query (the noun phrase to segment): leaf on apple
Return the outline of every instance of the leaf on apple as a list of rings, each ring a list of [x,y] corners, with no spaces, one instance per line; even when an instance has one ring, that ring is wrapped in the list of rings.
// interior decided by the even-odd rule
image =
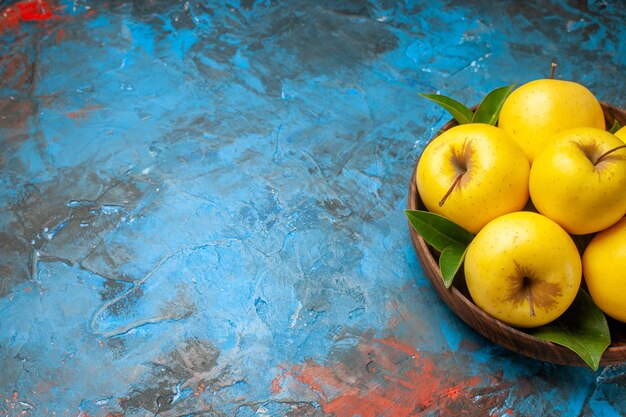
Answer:
[[[597,370],[603,353],[610,343],[610,334],[608,325],[605,315],[594,303],[591,298],[584,290],[580,289],[573,303],[563,315],[553,322],[537,328],[532,331],[533,336],[567,347],[577,353],[592,370]]]
[[[444,284],[446,288],[450,287],[456,274],[460,268],[464,261],[468,246],[466,245],[455,243],[445,248],[441,253],[439,260],[439,266],[441,271]]]
[[[461,103],[449,97],[443,95],[435,94],[430,94],[420,93],[421,96],[433,101],[438,104],[449,112],[459,124],[464,124],[471,123],[473,116],[473,112],[467,107]]]
[[[474,237],[473,234],[450,220],[442,216],[431,212],[420,210],[405,210],[404,212],[412,226],[422,237],[427,243],[441,253],[439,260],[439,264],[443,279],[444,285],[448,288],[451,286],[453,279],[464,261],[465,254],[467,247]]]
[[[487,94],[474,113],[472,120],[472,123],[483,123],[493,125],[495,125],[498,119],[500,111],[505,101],[515,87],[515,83],[507,86],[501,87],[494,90]]]
[[[480,123],[490,124],[495,126],[499,116],[500,111],[506,99],[513,90],[516,84],[506,86],[501,87],[494,90],[487,94],[481,102],[475,112],[463,104],[452,98],[438,94],[430,94],[420,93],[421,96],[433,101],[438,104],[450,113],[459,124]]]
[[[613,125],[609,131],[609,133],[615,134],[616,132],[620,130],[622,126],[618,120],[615,120]]]

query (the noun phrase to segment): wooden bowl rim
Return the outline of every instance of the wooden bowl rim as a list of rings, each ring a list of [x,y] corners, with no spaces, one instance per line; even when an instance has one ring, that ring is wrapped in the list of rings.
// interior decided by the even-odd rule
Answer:
[[[585,362],[573,351],[563,346],[535,337],[530,334],[506,324],[484,312],[462,293],[454,285],[449,288],[445,287],[437,261],[433,255],[434,249],[430,247],[408,221],[409,229],[413,245],[424,273],[440,297],[453,312],[470,327],[491,341],[509,350],[537,360],[564,365],[586,366]],[[622,364],[626,362],[626,342],[619,345],[610,345],[604,352],[600,362],[601,366]],[[622,125],[626,125],[626,110],[611,105],[600,101],[608,125],[612,125],[615,119],[619,119]],[[411,177],[408,196],[408,209],[423,209],[420,197],[417,192],[415,176],[418,158]],[[428,141],[430,142],[442,132],[456,125],[456,121],[452,119],[436,134]],[[494,334],[493,329],[498,330]]]

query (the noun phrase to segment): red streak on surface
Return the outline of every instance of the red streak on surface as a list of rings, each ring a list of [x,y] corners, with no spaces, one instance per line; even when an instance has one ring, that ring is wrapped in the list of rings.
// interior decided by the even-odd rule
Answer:
[[[278,394],[281,390],[281,382],[283,378],[281,375],[280,375],[273,379],[273,380],[271,384],[271,392],[274,394]]]
[[[58,43],[63,39],[67,37],[67,36],[63,29],[61,28],[59,28],[58,32],[57,30],[57,35],[55,41],[57,43]]]
[[[54,8],[50,3],[45,0],[33,0],[31,1],[22,1],[7,7],[0,11],[0,32],[7,28],[19,26],[21,22],[35,21],[40,22],[49,20],[55,17]]]
[[[305,386],[317,399],[324,412],[332,414],[336,417],[350,417],[357,415],[364,417],[407,417],[423,415],[427,411],[436,411],[443,415],[480,415],[474,413],[482,411],[481,415],[486,415],[494,404],[474,404],[474,410],[466,410],[467,404],[471,404],[474,396],[473,390],[484,389],[488,382],[479,376],[468,376],[463,372],[453,372],[443,364],[438,365],[440,357],[421,354],[411,345],[392,338],[365,340],[349,351],[347,358],[329,365],[322,365],[312,362],[293,366],[272,382],[272,393],[278,390],[298,389]],[[291,377],[289,382],[281,379]],[[480,411],[475,407],[486,407]]]
[[[91,106],[87,106],[85,107],[72,112],[67,112],[67,116],[74,119],[84,119],[88,118],[90,112],[103,108],[99,105],[93,105]]]
[[[293,376],[297,381],[306,386],[317,394],[321,398],[323,402],[327,402],[328,396],[325,391],[324,385],[330,385],[336,387],[339,385],[334,379],[333,370],[330,368],[320,367],[312,363],[301,369],[296,369],[295,372],[288,372],[287,375]],[[316,370],[313,372],[308,372],[314,369]]]
[[[52,7],[44,0],[36,0],[34,1],[27,1],[19,2],[15,4],[20,13],[20,18],[25,21],[30,21],[34,20],[38,21],[47,20],[53,17]]]
[[[79,109],[78,111],[72,112],[67,113],[67,116],[71,118],[77,119],[78,118],[85,118],[87,117],[86,112],[85,110]]]
[[[405,344],[399,342],[393,339],[374,339],[374,342],[384,345],[388,346],[406,354],[414,358],[419,358],[420,356],[418,351],[412,346]]]
[[[463,388],[459,386],[455,386],[445,390],[445,393],[447,397],[453,399],[459,397],[462,389]]]

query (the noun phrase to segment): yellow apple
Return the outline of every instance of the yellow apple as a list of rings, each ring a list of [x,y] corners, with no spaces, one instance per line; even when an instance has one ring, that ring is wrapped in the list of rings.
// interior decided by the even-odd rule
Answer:
[[[595,304],[606,314],[622,322],[626,322],[626,218],[623,218],[611,227],[596,234],[586,248],[582,258],[583,274],[590,294]]]
[[[619,139],[626,143],[626,126],[620,128],[615,134]]]
[[[612,134],[603,130],[592,128],[575,128],[558,134],[553,140],[536,158],[531,167],[529,185],[531,200],[539,212],[555,221],[571,234],[585,234],[597,232],[610,226],[622,218],[626,212],[626,149],[617,149],[625,144]],[[601,156],[614,149],[609,155]]]
[[[562,314],[572,303],[580,286],[582,272],[580,255],[575,244],[569,234],[553,221],[537,213],[524,211],[508,214],[494,219],[481,230],[470,244],[467,251],[464,266],[467,287],[475,304],[493,317],[513,326],[526,328],[539,326],[551,322]]]
[[[605,121],[602,109],[598,101],[588,89],[580,84],[569,81],[550,79],[542,79],[529,82],[514,90],[504,102],[499,117],[498,126],[510,133],[523,149],[531,164],[539,153],[556,133],[575,127],[595,127],[599,129],[605,129]]]
[[[529,165],[522,150],[506,132],[494,126],[483,124],[463,124],[447,130],[428,144],[420,157],[416,170],[416,179],[419,195],[428,210],[446,217],[475,234],[490,220],[503,214],[522,209],[528,200],[528,187]]]

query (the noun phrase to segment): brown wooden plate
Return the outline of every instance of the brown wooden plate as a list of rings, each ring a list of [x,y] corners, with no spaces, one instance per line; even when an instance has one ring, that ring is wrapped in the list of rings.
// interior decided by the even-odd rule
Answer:
[[[449,289],[445,287],[438,264],[438,252],[428,245],[409,223],[409,228],[412,242],[420,263],[428,279],[440,297],[457,316],[484,337],[510,350],[534,359],[560,364],[586,366],[585,362],[573,351],[560,345],[537,338],[523,331],[508,325],[487,314],[473,303],[466,288],[462,268]],[[608,318],[612,343],[605,351],[601,359],[600,365],[612,365],[626,363],[626,324]],[[609,129],[616,119],[622,126],[626,126],[626,111],[602,102],[601,103]],[[411,179],[408,197],[408,209],[425,210],[417,191],[415,173],[415,168]],[[456,125],[456,121],[452,120],[441,129],[445,131]]]

